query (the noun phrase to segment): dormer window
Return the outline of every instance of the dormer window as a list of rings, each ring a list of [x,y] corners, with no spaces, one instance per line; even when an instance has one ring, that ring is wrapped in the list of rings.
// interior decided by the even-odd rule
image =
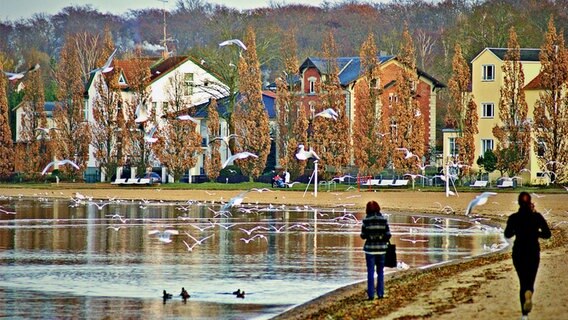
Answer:
[[[127,85],[126,79],[125,78],[123,74],[121,73],[119,78],[118,81],[119,85]]]

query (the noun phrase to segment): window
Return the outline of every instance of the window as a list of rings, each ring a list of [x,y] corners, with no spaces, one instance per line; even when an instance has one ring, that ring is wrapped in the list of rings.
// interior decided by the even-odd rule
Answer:
[[[493,118],[494,116],[494,103],[482,103],[482,117],[485,118]]]
[[[165,102],[165,100],[162,104],[162,114],[165,115],[168,113],[168,102]]]
[[[494,148],[494,143],[493,139],[482,139],[481,142],[481,155],[484,155],[486,151],[495,149]]]
[[[313,119],[315,115],[315,103],[312,101],[309,102],[310,115],[310,119]]]
[[[88,121],[89,120],[88,117],[88,108],[89,106],[88,99],[84,99],[84,108],[83,106],[84,110],[83,109],[84,113],[84,121]]]
[[[450,137],[449,140],[449,154],[447,155],[455,157],[458,155],[458,147],[457,142],[455,137]]]
[[[373,78],[370,82],[370,88],[374,89],[378,89],[380,84],[379,81],[379,79],[375,78]]]
[[[537,141],[537,156],[542,157],[545,155],[546,149],[546,143],[542,139],[539,139],[538,143]]]
[[[155,113],[157,110],[157,102],[152,102],[152,109]]]
[[[123,74],[120,74],[120,76],[118,82],[121,85],[127,85],[126,80]]]
[[[315,87],[316,81],[315,77],[310,77],[309,79],[308,77],[308,82],[309,86],[308,91],[309,94],[315,94],[316,89]]]
[[[493,65],[483,65],[482,68],[482,81],[494,81],[495,79],[495,66]]]
[[[194,74],[192,73],[184,73],[184,94],[185,96],[189,96],[193,94],[193,86]]]
[[[387,99],[389,99],[388,103],[389,107],[392,107],[392,105],[397,103],[398,101],[398,97],[397,95],[393,93],[389,93],[389,98]]]

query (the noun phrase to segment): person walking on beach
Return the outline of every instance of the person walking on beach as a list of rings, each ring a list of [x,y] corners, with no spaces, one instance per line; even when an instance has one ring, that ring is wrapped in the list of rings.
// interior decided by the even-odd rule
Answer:
[[[373,301],[375,294],[375,290],[374,275],[376,266],[377,280],[377,284],[376,291],[379,299],[384,298],[384,273],[385,255],[391,235],[388,223],[387,218],[381,214],[379,204],[375,201],[369,201],[366,206],[366,216],[362,222],[361,238],[366,240],[363,249],[365,253],[367,270],[367,276],[368,284],[367,289],[368,299]]]
[[[551,232],[546,221],[543,216],[534,209],[534,205],[531,201],[531,196],[526,192],[521,192],[518,198],[519,210],[511,215],[508,219],[504,234],[506,238],[515,237],[512,253],[513,264],[516,270],[520,283],[520,299],[522,315],[522,319],[528,319],[528,314],[532,308],[532,296],[534,293],[534,284],[540,260],[540,253],[539,238],[547,239],[551,237]]]

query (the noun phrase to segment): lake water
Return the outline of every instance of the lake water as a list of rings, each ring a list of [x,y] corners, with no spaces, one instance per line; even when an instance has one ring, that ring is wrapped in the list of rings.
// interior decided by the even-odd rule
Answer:
[[[231,209],[231,213],[217,213],[220,204],[123,201],[110,203],[100,202],[36,199],[11,199],[3,197],[0,201],[0,208],[17,214],[0,213],[0,317],[17,318],[49,318],[120,319],[124,318],[265,319],[345,285],[366,279],[363,243],[359,236],[362,213],[341,207],[335,208],[280,207],[248,205]],[[413,268],[488,252],[488,247],[505,245],[501,230],[486,226],[478,221],[462,221],[452,218],[436,219],[416,213],[412,216],[391,214],[389,220],[399,260]],[[183,286],[192,296],[185,304],[179,296]],[[173,294],[173,299],[164,302],[161,297],[163,289]],[[245,299],[238,299],[231,293],[238,289],[245,291]],[[173,230],[161,239],[159,232]],[[208,238],[198,245],[189,235],[198,240]],[[387,272],[397,271],[386,267]]]

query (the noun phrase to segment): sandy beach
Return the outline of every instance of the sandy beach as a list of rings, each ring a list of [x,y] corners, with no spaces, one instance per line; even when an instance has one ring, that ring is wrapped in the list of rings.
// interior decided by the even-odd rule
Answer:
[[[518,299],[518,280],[511,261],[509,249],[481,257],[434,267],[425,270],[411,269],[387,276],[386,299],[367,302],[364,282],[337,290],[279,316],[280,319],[407,319],[516,319],[521,317]],[[377,200],[385,212],[405,212],[434,214],[464,216],[466,206],[479,192],[460,193],[458,197],[446,197],[443,192],[404,191],[400,190],[374,192],[364,191],[332,192],[320,191],[316,199],[310,192],[303,197],[303,192],[276,190],[272,192],[249,192],[243,202],[250,203],[300,205],[310,205],[326,207],[340,206],[362,210],[369,200]],[[568,250],[566,235],[568,224],[568,193],[533,195],[537,210],[544,214],[553,231],[553,239],[541,242],[542,249],[541,262],[535,287],[534,304],[530,319],[566,319],[568,312],[568,267]],[[170,190],[158,187],[144,188],[121,188],[117,187],[91,188],[87,185],[53,185],[43,189],[13,188],[0,188],[0,196],[46,197],[69,198],[79,193],[85,196],[100,199],[114,198],[185,201],[191,200],[224,202],[242,191]],[[501,192],[490,199],[486,205],[475,208],[474,214],[487,219],[492,223],[504,226],[507,216],[517,209],[516,200],[518,192]]]

